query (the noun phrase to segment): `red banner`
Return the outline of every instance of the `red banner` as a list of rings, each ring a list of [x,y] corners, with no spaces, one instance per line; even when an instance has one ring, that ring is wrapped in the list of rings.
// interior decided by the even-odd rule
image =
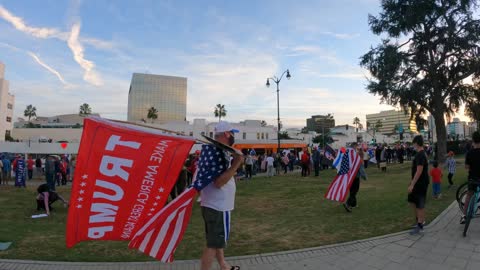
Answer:
[[[76,243],[86,240],[130,240],[141,227],[156,213],[164,206],[171,190],[175,183],[186,158],[194,142],[192,138],[179,136],[165,135],[159,131],[126,124],[117,123],[99,118],[87,118],[84,123],[84,127],[78,155],[71,196],[68,217],[66,237],[67,247],[73,247]]]

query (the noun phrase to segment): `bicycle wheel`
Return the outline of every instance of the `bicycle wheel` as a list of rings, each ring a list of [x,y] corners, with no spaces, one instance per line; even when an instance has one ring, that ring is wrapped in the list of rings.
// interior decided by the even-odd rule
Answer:
[[[476,197],[476,193],[470,200],[467,211],[466,216],[465,224],[464,227],[463,236],[466,237],[466,233],[467,233],[470,222],[476,212],[476,209],[474,209],[476,205],[477,195]]]
[[[457,202],[460,202],[460,197],[464,192],[468,190],[468,182],[466,182],[464,183],[458,187],[457,191],[456,192],[456,198]]]
[[[468,191],[466,190],[464,191],[463,191],[459,197],[459,199],[457,200],[460,211],[463,213],[465,208],[465,202]]]

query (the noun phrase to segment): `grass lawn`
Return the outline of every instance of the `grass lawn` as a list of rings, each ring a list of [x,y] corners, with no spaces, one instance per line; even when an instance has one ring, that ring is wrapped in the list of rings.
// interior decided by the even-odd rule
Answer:
[[[301,178],[298,174],[270,178],[258,177],[248,182],[240,181],[237,185],[236,209],[233,211],[231,241],[226,251],[226,256],[245,255],[311,247],[372,237],[405,230],[413,223],[412,211],[406,201],[408,183],[410,179],[410,161],[402,165],[391,165],[386,174],[373,167],[367,169],[368,181],[362,181],[358,197],[359,208],[348,214],[341,205],[323,198],[325,192],[336,171],[322,171],[320,177]],[[35,190],[33,186],[26,190],[0,186],[0,242],[12,241],[14,243],[8,251],[0,251],[0,258],[69,261],[144,261],[150,258],[133,250],[128,249],[128,242],[94,241],[81,243],[69,250],[65,246],[65,231],[67,211],[60,203],[56,203],[54,214],[49,218],[31,219],[30,215],[35,214]],[[193,210],[192,219],[185,236],[176,253],[176,259],[190,259],[199,258],[205,242],[203,225],[198,205]],[[455,190],[446,190],[446,176],[444,176],[442,200],[431,200],[431,184],[427,202],[427,222],[431,221],[439,214],[454,200]],[[458,165],[455,180],[457,184],[463,183],[466,173],[462,165]],[[61,194],[68,198],[70,189],[66,187],[58,189]]]

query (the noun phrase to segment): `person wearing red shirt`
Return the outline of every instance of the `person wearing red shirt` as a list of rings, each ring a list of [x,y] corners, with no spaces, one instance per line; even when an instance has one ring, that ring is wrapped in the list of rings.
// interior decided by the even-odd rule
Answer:
[[[436,160],[433,164],[433,168],[429,171],[431,172],[429,173],[432,178],[432,183],[433,195],[434,199],[438,199],[441,198],[441,179],[443,175],[442,171],[439,167],[438,169],[438,163]]]
[[[307,152],[307,149],[305,149],[301,157],[301,163],[302,171],[301,173],[302,177],[306,177],[308,173],[309,166],[310,160],[310,158]]]
[[[32,180],[33,174],[33,168],[35,163],[31,156],[30,155],[27,161],[27,165],[28,177],[29,180]]]

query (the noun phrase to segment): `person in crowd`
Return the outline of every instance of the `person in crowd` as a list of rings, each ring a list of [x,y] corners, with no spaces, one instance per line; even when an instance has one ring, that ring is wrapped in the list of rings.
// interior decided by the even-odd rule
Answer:
[[[307,176],[308,168],[310,160],[310,158],[306,149],[305,148],[301,156],[301,169],[302,167],[301,175],[302,177],[306,177]]]
[[[412,162],[411,179],[410,183],[408,187],[408,201],[414,211],[415,216],[417,225],[411,232],[412,235],[417,234],[423,232],[423,227],[425,223],[425,212],[426,196],[428,188],[429,183],[428,164],[428,159],[424,149],[424,143],[423,138],[420,134],[414,137],[412,142],[414,147],[416,151],[416,154]]]
[[[289,160],[289,171],[292,172],[293,172],[294,168],[294,166],[296,159],[295,155],[291,150],[288,154]]]
[[[42,175],[42,162],[39,156],[37,156],[37,158],[35,160],[35,166],[37,175]]]
[[[267,175],[268,177],[272,177],[274,174],[274,162],[275,160],[273,156],[274,156],[273,152],[272,154],[267,156],[265,160],[267,169]]]
[[[362,156],[364,163],[364,168],[367,169],[368,167],[369,162],[370,158],[370,156],[368,152],[369,151],[363,151],[363,158]]]
[[[172,199],[173,200],[184,191],[187,185],[187,168],[184,163],[184,165],[178,176],[177,180],[172,188],[170,195]]]
[[[75,173],[76,163],[77,161],[75,156],[72,156],[70,161],[69,164],[70,172],[70,176],[69,181],[72,182],[73,182],[74,175]]]
[[[449,187],[450,189],[453,185],[453,177],[456,171],[456,162],[454,157],[454,153],[453,151],[449,151],[447,160],[446,161],[446,165],[448,172],[448,177]]]
[[[239,266],[232,266],[227,263],[224,257],[224,249],[230,236],[231,212],[234,208],[236,185],[234,176],[238,168],[243,164],[244,160],[243,155],[232,154],[233,159],[230,165],[227,155],[224,151],[213,146],[203,146],[201,155],[203,156],[204,152],[220,157],[218,163],[207,162],[200,160],[198,167],[199,172],[205,171],[209,173],[202,174],[198,174],[196,183],[209,181],[213,177],[213,182],[209,183],[201,192],[201,211],[205,226],[206,240],[207,244],[203,252],[200,270],[210,270],[215,257],[221,269],[240,270]],[[229,123],[222,121],[215,126],[215,140],[228,145],[233,145],[235,140],[234,134],[239,131],[232,128]]]
[[[252,179],[252,175],[254,160],[251,154],[249,153],[248,153],[245,159],[245,165],[246,175],[246,179]]]
[[[276,174],[277,176],[281,174],[280,173],[282,169],[283,165],[282,158],[280,153],[278,153],[275,155],[275,159],[274,166],[276,170]]]
[[[313,149],[312,157],[314,170],[315,174],[315,176],[319,176],[320,167],[321,157],[320,152],[316,146]]]
[[[351,213],[353,208],[358,207],[357,200],[356,196],[357,196],[360,186],[360,178],[367,180],[367,177],[364,166],[361,162],[360,167],[355,178],[354,179],[350,187],[349,192],[349,196],[347,200],[343,205],[346,211]],[[364,154],[363,149],[359,148],[357,143],[353,143],[351,148],[355,149],[361,158]]]
[[[37,209],[38,211],[43,210],[45,210],[47,215],[50,215],[53,209],[51,206],[55,201],[61,200],[66,208],[69,204],[70,203],[66,200],[56,192],[52,190],[49,189],[49,185],[47,184],[41,184],[37,189],[37,197],[36,195]]]
[[[382,172],[386,172],[387,168],[387,149],[386,147],[382,147],[380,158],[380,167],[382,171]]]
[[[46,182],[49,188],[49,190],[55,191],[56,170],[55,167],[55,158],[52,156],[50,155],[46,157],[45,164],[45,174]]]
[[[5,154],[2,159],[3,168],[2,171],[2,180],[5,185],[8,185],[8,183],[11,179],[11,163],[7,156]]]
[[[35,163],[31,155],[30,155],[27,160],[26,162],[28,175],[28,180],[32,180],[33,176],[33,168]]]
[[[377,167],[380,168],[381,159],[382,147],[379,145],[378,144],[375,150],[375,156],[377,163]]]
[[[398,148],[397,153],[398,162],[401,164],[403,164],[404,160],[405,150],[403,145],[402,145]]]
[[[13,166],[13,170],[15,173],[15,187],[22,187],[26,188],[26,163],[22,155],[18,154],[12,165]]]
[[[284,174],[287,174],[289,161],[288,154],[284,152],[282,154],[282,162],[281,162],[283,170],[284,170]]]
[[[469,203],[473,195],[477,188],[477,183],[480,182],[480,132],[477,131],[472,134],[472,145],[471,149],[467,153],[465,159],[465,167],[468,172],[468,190],[464,206],[463,213],[462,218],[461,216],[460,224],[465,224],[465,218],[466,212],[468,208]]]
[[[433,163],[433,168],[431,169],[429,174],[432,178],[432,184],[433,198],[436,199],[440,199],[441,197],[441,181],[443,174],[441,169],[439,168],[438,167],[438,163],[439,162],[435,161]]]

